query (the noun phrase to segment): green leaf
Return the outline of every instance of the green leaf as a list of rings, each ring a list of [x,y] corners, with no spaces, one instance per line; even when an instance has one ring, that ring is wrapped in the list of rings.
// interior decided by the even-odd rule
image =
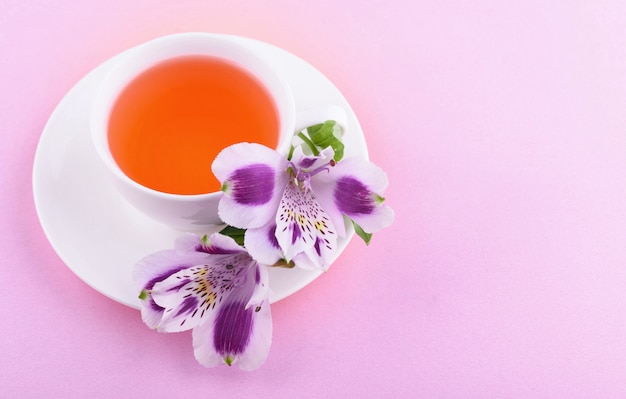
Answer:
[[[340,139],[335,134],[335,129],[339,128],[334,120],[329,120],[323,123],[311,126],[307,128],[308,135],[312,142],[321,150],[330,146],[334,151],[334,159],[337,163],[343,158],[344,150],[344,145]]]
[[[245,229],[241,229],[228,225],[218,233],[233,238],[238,245],[243,246],[244,246],[244,243]]]
[[[353,221],[352,221],[355,231],[355,232],[358,236],[362,238],[366,245],[370,245],[369,244],[373,235],[372,233],[368,233],[363,230],[358,224]]]

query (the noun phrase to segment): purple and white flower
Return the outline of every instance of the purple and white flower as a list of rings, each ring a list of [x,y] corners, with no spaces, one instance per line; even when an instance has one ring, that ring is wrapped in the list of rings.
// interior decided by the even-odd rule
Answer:
[[[362,159],[346,159],[336,163],[333,149],[328,147],[314,155],[306,155],[300,146],[296,146],[288,159],[276,151],[259,144],[249,143],[239,143],[226,148],[216,158],[212,166],[213,172],[222,185],[223,196],[219,205],[219,216],[226,224],[246,230],[244,245],[252,257],[263,264],[296,266],[309,269],[327,269],[337,245],[337,238],[345,236],[348,230],[347,224],[353,223],[365,236],[390,225],[394,217],[392,209],[385,205],[382,195],[388,184],[387,176],[382,170],[370,162]]]
[[[140,292],[142,318],[149,327],[166,333],[192,330],[194,353],[197,361],[208,368],[223,363],[250,370],[260,367],[267,357],[272,339],[272,323],[270,309],[267,265],[327,270],[335,255],[339,238],[347,235],[351,228],[368,243],[373,233],[390,225],[395,214],[384,202],[383,194],[388,184],[387,176],[381,169],[365,159],[343,159],[342,128],[333,121],[327,121],[296,133],[288,157],[259,144],[239,143],[224,149],[213,162],[212,171],[221,183],[222,197],[219,204],[219,216],[227,226],[222,232],[206,236],[187,234],[176,241],[174,249],[157,252],[142,259],[135,267],[134,279]]]
[[[157,252],[142,259],[135,267],[134,279],[141,292],[141,311],[144,322],[150,327],[162,332],[177,332],[192,329],[194,352],[197,361],[208,368],[219,364],[236,365],[245,370],[256,369],[265,361],[271,344],[272,326],[268,294],[268,277],[266,267],[261,265],[231,238],[220,234],[202,237],[188,233],[177,240],[174,249]]]

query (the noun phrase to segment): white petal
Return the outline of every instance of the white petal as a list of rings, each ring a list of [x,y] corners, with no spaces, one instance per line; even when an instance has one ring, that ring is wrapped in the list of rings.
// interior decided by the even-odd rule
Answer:
[[[264,265],[273,265],[283,258],[283,254],[275,235],[276,227],[275,223],[271,223],[267,225],[259,228],[247,230],[244,237],[244,245],[252,258]]]
[[[194,354],[197,361],[202,365],[206,367],[214,367],[224,363],[223,356],[215,350],[214,339],[214,333],[215,313],[212,313],[202,324],[194,328],[192,332]]]
[[[393,209],[383,203],[375,209],[371,214],[358,214],[352,215],[349,217],[362,228],[367,233],[374,233],[391,225],[395,217]]]
[[[256,276],[255,287],[251,297],[246,305],[246,308],[253,306],[255,307],[262,304],[269,296],[269,278],[268,267],[263,265],[259,265],[256,269]]]
[[[347,231],[346,229],[344,217],[334,203],[334,195],[335,181],[327,176],[329,175],[325,173],[320,173],[312,178],[310,183],[320,205],[326,212],[334,227],[336,232],[339,237],[344,237]]]
[[[292,260],[297,267],[304,270],[318,271],[321,269],[326,271],[327,266],[320,265],[318,257],[311,258],[307,252],[302,252],[294,257]]]
[[[306,252],[311,260],[317,264],[319,268],[325,269],[329,261],[329,251],[332,252],[336,247],[337,236],[333,225],[327,213],[320,206],[311,190],[303,189],[291,183],[286,188],[276,218],[276,237],[287,260],[291,260],[300,253]]]
[[[197,248],[201,243],[202,236],[197,234],[189,233],[185,233],[177,238],[175,241],[174,248],[179,251],[187,252],[191,252],[196,251]]]
[[[160,325],[163,315],[164,309],[155,304],[150,297],[142,302],[141,311],[142,320],[148,327],[152,329],[156,329]]]

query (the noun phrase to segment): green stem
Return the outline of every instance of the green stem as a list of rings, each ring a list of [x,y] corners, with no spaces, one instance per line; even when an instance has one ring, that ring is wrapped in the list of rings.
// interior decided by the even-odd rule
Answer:
[[[306,135],[301,132],[300,132],[296,135],[300,138],[308,145],[311,150],[313,154],[313,155],[317,156],[319,155],[319,151],[317,149],[315,145]]]

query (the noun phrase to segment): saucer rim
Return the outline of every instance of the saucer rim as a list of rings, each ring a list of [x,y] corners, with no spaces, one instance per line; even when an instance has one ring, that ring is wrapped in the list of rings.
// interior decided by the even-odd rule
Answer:
[[[89,268],[77,264],[67,251],[67,245],[62,245],[60,241],[68,236],[59,237],[59,228],[47,212],[46,193],[45,187],[50,182],[46,182],[45,177],[48,172],[43,169],[47,157],[54,157],[54,152],[48,142],[51,137],[55,137],[55,129],[58,129],[57,125],[63,125],[63,112],[80,98],[81,90],[89,91],[88,103],[93,103],[95,87],[90,89],[89,85],[103,80],[108,69],[112,68],[115,61],[125,52],[120,52],[94,68],[75,83],[54,108],[43,130],[37,146],[33,165],[32,184],[36,213],[45,235],[54,250],[64,263],[76,276],[93,289],[121,304],[138,309],[140,305],[138,298],[130,295],[121,296],[105,284],[100,284],[97,277],[102,272],[88,272]],[[325,90],[335,90],[334,95],[340,97],[340,105],[344,107],[350,121],[350,130],[360,149],[358,156],[368,158],[365,139],[357,118],[347,100],[330,80],[312,65],[286,50],[258,40],[230,35],[222,35],[240,40],[258,51],[260,56],[278,55],[309,69],[308,73],[315,73],[329,85]],[[323,271],[299,271],[300,276],[293,285],[272,290],[270,297],[270,302],[275,303],[292,295],[308,285],[322,275]],[[351,228],[338,243],[338,248],[330,264],[335,262],[354,236],[354,232]],[[284,278],[286,272],[291,272],[290,276],[295,276],[294,270],[270,268],[270,288],[277,288],[272,285],[272,277],[281,276],[283,281],[294,277]],[[144,223],[153,223],[162,230],[167,228],[169,236],[179,235],[183,233],[144,219],[133,209],[135,215]],[[81,134],[76,132],[67,137],[71,138]],[[298,75],[306,75],[303,70]]]

